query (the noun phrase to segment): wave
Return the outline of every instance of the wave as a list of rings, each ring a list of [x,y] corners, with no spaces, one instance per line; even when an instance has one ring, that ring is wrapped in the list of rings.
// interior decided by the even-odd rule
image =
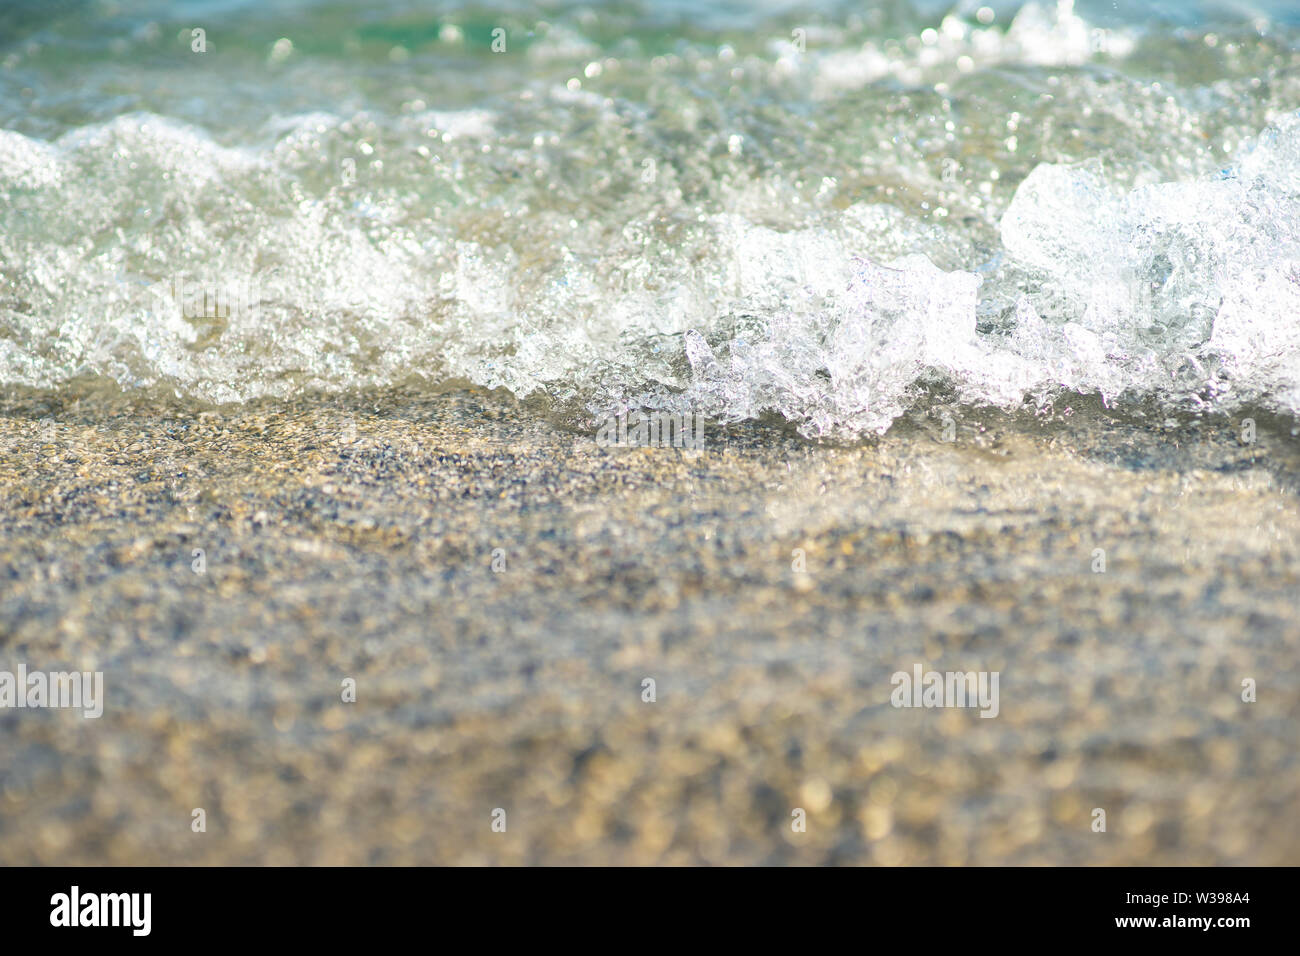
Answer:
[[[218,135],[171,117],[139,111],[77,126],[49,139],[0,129],[0,383],[53,390],[90,377],[220,403],[422,381],[459,381],[577,404],[594,419],[630,407],[701,413],[726,421],[779,413],[810,437],[879,434],[937,387],[972,405],[1045,407],[1067,393],[1225,413],[1250,404],[1300,415],[1300,116],[1275,107],[1296,91],[1295,73],[1282,62],[1265,96],[1249,63],[1228,79],[1178,92],[1090,66],[1154,55],[1139,32],[1115,32],[1105,44],[1066,8],[1053,20],[1031,4],[1003,34],[952,17],[911,44],[863,44],[803,57],[787,47],[743,57],[724,44],[703,57],[594,58],[575,80],[520,82],[520,92],[462,109],[433,109],[416,96],[393,109],[280,113]],[[1261,133],[1242,128],[1261,113],[1271,120]],[[726,91],[749,81],[753,88],[733,104]],[[602,93],[605,72],[622,78]]]

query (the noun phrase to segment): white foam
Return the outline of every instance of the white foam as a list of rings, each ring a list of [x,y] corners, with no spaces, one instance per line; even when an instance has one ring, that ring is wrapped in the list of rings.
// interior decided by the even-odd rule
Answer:
[[[421,376],[577,399],[597,414],[631,403],[699,411],[731,420],[778,412],[811,436],[881,433],[936,383],[965,401],[1009,408],[1066,390],[1224,411],[1251,402],[1300,413],[1300,116],[1283,116],[1219,176],[1127,187],[1098,162],[1038,165],[1020,184],[1000,220],[1000,248],[989,250],[980,234],[884,201],[805,207],[780,171],[764,175],[728,147],[729,129],[719,128],[713,148],[672,154],[647,181],[642,153],[608,146],[608,169],[589,161],[584,149],[623,141],[627,110],[602,103],[572,120],[588,139],[569,152],[495,143],[489,159],[478,137],[514,118],[484,112],[436,113],[386,122],[382,115],[298,115],[258,133],[276,138],[263,149],[222,145],[199,128],[141,113],[90,125],[48,144],[11,132],[0,132],[0,257],[8,283],[0,292],[0,382],[52,388],[83,374],[220,401],[293,394],[303,388],[354,389]],[[257,284],[256,311],[198,318],[159,306],[148,290],[180,273],[199,280]],[[721,174],[721,212],[686,193]],[[424,152],[426,119],[453,137]],[[345,157],[357,157],[355,182],[337,177]],[[549,119],[584,108],[551,100]]]

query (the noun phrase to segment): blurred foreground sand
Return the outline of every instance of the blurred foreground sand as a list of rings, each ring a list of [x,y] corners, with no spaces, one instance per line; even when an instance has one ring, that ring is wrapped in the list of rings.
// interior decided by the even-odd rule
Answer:
[[[7,399],[0,421],[0,668],[103,670],[108,700],[98,721],[68,711],[0,710],[0,863],[469,863],[852,863],[885,864],[1300,863],[1300,513],[1300,438],[1262,422],[1257,444],[1243,447],[1230,423],[1187,425],[1167,433],[1083,413],[1051,425],[994,416],[964,421],[951,445],[923,426],[901,424],[882,440],[850,448],[814,446],[769,425],[710,431],[707,451],[604,449],[505,399],[467,392],[432,397],[399,390],[353,399],[268,403],[209,413],[34,396]],[[890,675],[920,662],[928,669],[1000,671],[1000,713],[892,708]],[[1107,809],[1107,833],[1091,832],[1092,808]],[[1258,702],[1240,700],[1245,677],[1258,681]],[[794,807],[807,811],[807,833],[791,832]],[[191,810],[206,810],[207,832],[191,832]],[[490,831],[496,807],[507,810],[507,832]],[[341,701],[343,679],[356,680],[357,702]],[[1106,549],[1106,573],[1093,573],[1094,548]],[[657,701],[642,702],[643,679],[656,681]]]

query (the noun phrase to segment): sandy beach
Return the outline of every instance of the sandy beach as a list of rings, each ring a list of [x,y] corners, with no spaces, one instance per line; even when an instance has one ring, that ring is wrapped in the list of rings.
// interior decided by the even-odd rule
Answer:
[[[963,410],[947,443],[933,414],[901,421],[880,441],[812,444],[772,421],[708,429],[705,450],[604,448],[540,408],[494,392],[399,389],[212,408],[72,390],[8,395],[0,420],[0,667],[104,672],[103,716],[53,709],[0,710],[0,860],[2,864],[1299,864],[1299,733],[1300,443],[1291,424],[1260,414],[1256,441],[1243,444],[1238,420],[1134,421],[1086,399],[1050,419]],[[1000,673],[999,714],[892,707],[891,674],[924,668]],[[1094,808],[1106,810],[1107,832],[1093,832]],[[1243,679],[1256,681],[1257,700],[1243,702]]]

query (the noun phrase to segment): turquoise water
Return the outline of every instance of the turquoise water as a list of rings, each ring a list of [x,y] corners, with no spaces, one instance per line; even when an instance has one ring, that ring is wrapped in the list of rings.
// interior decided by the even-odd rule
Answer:
[[[0,15],[0,383],[39,390],[144,389],[215,403],[398,383],[468,382],[571,403],[593,417],[634,405],[741,419],[777,412],[810,436],[877,433],[938,392],[972,405],[1051,407],[1072,394],[1206,412],[1260,405],[1294,416],[1300,406],[1300,12],[1294,3],[862,4],[586,4],[94,3],[11,3]]]

